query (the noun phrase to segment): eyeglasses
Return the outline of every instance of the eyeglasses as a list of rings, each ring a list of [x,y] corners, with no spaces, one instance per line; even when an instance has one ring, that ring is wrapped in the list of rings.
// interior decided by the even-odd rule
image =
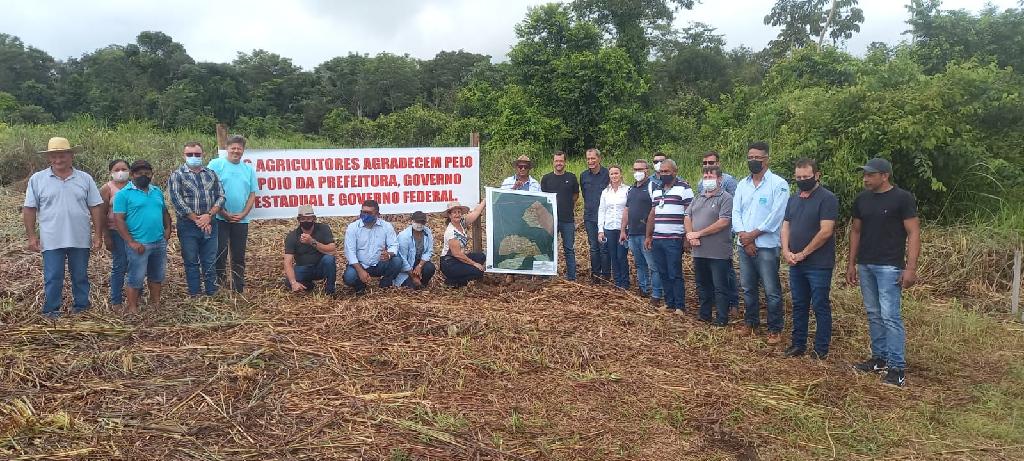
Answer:
[[[702,164],[704,166],[712,166],[717,165],[718,162],[716,161],[703,161]]]
[[[204,153],[200,152],[186,152],[184,153],[186,157],[202,157]]]
[[[638,172],[648,171],[647,170],[647,168],[634,168],[633,171]]]
[[[530,165],[520,164],[515,166],[517,167],[515,168],[520,169],[529,169],[530,167]]]

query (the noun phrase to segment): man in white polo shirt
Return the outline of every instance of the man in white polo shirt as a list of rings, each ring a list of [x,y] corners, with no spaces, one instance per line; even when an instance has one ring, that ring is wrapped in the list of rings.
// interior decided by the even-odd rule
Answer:
[[[682,269],[683,238],[685,234],[684,219],[687,208],[693,200],[694,195],[691,188],[677,178],[677,167],[674,161],[666,159],[661,162],[659,171],[660,187],[651,191],[652,208],[648,217],[645,241],[645,247],[651,251],[661,279],[665,299],[666,309],[681,315],[685,310],[685,288]]]
[[[95,182],[90,175],[72,167],[73,157],[80,147],[71,147],[67,139],[59,137],[49,139],[48,149],[38,153],[47,155],[51,166],[32,175],[28,182],[22,213],[29,251],[42,251],[44,282],[44,303],[42,314],[52,318],[58,317],[63,293],[65,263],[71,275],[74,313],[80,312],[90,307],[89,296],[90,286],[87,273],[90,250],[90,217],[93,236],[91,242],[92,249],[101,248],[106,227],[103,212],[100,206],[103,202]],[[36,223],[38,219],[39,235],[36,235]]]

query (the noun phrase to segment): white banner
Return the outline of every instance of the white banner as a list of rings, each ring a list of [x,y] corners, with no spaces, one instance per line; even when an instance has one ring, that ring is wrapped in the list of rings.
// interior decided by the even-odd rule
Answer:
[[[487,243],[486,264],[486,272],[539,275],[557,275],[557,250],[558,244],[556,228],[557,214],[556,194],[550,193],[498,189],[487,187],[486,192]]]
[[[379,202],[381,214],[403,214],[415,211],[443,212],[448,201],[457,200],[465,204],[479,203],[479,147],[457,147],[451,148],[300,149],[264,150],[247,150],[241,160],[255,167],[258,186],[255,205],[250,216],[255,219],[295,218],[298,205],[311,204],[319,216],[358,216],[363,200],[371,199]]]

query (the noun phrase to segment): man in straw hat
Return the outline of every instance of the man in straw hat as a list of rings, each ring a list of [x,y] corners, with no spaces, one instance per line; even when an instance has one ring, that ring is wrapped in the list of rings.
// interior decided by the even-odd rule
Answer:
[[[316,222],[316,216],[313,207],[307,204],[299,206],[297,212],[298,227],[289,232],[284,241],[284,270],[286,287],[294,292],[301,292],[313,289],[315,280],[324,280],[324,292],[329,295],[335,295],[337,269],[335,253],[336,244],[329,225]]]
[[[501,185],[501,189],[530,191],[537,192],[541,191],[540,183],[529,175],[532,168],[532,163],[529,157],[525,155],[520,155],[513,163],[515,170],[515,174],[505,179]]]
[[[87,274],[90,246],[96,250],[102,246],[105,223],[101,206],[103,202],[95,182],[90,175],[72,167],[73,157],[80,147],[72,147],[67,139],[53,136],[48,143],[47,150],[38,152],[47,156],[50,167],[33,174],[29,180],[22,212],[29,250],[42,252],[43,259],[44,291],[43,315],[53,318],[58,317],[63,291],[65,262],[71,275],[74,312],[80,312],[90,307],[89,297],[90,285]],[[90,218],[93,236],[90,244]],[[36,221],[40,231],[36,235]]]

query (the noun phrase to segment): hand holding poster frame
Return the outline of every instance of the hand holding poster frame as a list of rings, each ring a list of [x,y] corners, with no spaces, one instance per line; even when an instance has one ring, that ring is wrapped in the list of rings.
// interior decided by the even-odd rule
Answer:
[[[486,230],[487,234],[486,265],[487,272],[535,275],[557,275],[557,239],[556,222],[557,210],[556,195],[551,193],[499,189],[487,187],[486,192]]]

